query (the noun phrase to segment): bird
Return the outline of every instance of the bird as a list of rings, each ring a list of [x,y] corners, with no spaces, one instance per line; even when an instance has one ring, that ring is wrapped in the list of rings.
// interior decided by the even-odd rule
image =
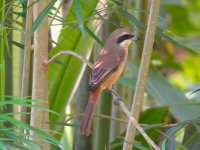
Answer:
[[[128,28],[118,28],[112,32],[106,41],[104,46],[100,52],[99,56],[98,57],[93,66],[89,79],[88,90],[90,93],[89,99],[86,108],[84,115],[81,122],[79,132],[80,130],[80,134],[88,136],[91,132],[91,128],[93,116],[98,97],[103,90],[107,88],[111,89],[113,85],[120,76],[123,70],[128,57],[128,48],[131,43],[138,40],[138,37],[133,34]]]

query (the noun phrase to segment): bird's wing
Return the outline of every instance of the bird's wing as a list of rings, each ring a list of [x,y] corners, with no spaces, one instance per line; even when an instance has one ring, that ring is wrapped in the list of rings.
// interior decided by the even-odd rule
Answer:
[[[101,83],[108,77],[110,73],[114,72],[123,61],[124,61],[125,55],[123,52],[121,52],[116,55],[110,55],[108,54],[104,55],[100,55],[100,56],[95,63],[91,73],[90,76],[88,88],[89,91],[93,91],[97,88],[98,88]]]

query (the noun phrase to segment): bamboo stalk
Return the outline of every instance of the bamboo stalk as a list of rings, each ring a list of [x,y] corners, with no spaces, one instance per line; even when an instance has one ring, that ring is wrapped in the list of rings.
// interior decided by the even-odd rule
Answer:
[[[5,69],[4,54],[4,42],[3,38],[0,38],[0,95],[4,95],[5,93],[4,94],[5,88]],[[4,9],[1,9],[0,12],[0,24],[2,24],[3,26],[4,14]],[[4,8],[5,6],[5,0],[1,0],[3,1],[0,1],[0,8]],[[4,35],[3,31],[4,33],[4,29],[2,29],[1,33],[2,37]]]
[[[30,6],[27,11],[26,17],[26,21],[25,38],[25,43],[23,63],[22,80],[22,85],[21,92],[20,96],[23,97],[28,96],[29,87],[30,71],[30,64],[32,47],[31,44],[31,36],[29,34],[32,24],[33,15],[33,11],[32,6]],[[25,122],[27,122],[27,116],[25,115],[20,115],[20,121]],[[22,112],[27,112],[27,108],[22,106],[21,106],[19,111]],[[33,1],[33,0],[28,0],[27,7],[34,2]]]
[[[48,17],[46,16],[40,25],[36,30],[34,34],[34,53],[33,60],[34,58],[33,65],[33,75],[32,94],[33,104],[48,108],[48,86],[47,82],[48,78],[48,67],[42,63],[47,60],[48,60]],[[49,122],[49,113],[40,110],[32,107],[31,112],[33,114],[37,114],[38,117],[31,116],[31,126],[38,128],[49,130],[49,125],[45,122]],[[35,21],[37,17],[38,17],[42,10],[47,6],[49,1],[47,0],[43,0],[41,1],[37,1],[33,6],[33,17]],[[39,146],[42,150],[48,150],[51,148],[50,147],[49,143],[40,141],[36,141]],[[45,103],[37,103],[33,101],[37,99],[41,99],[45,101]]]
[[[4,52],[4,56],[5,70],[5,77],[3,82],[5,85],[5,91],[4,95],[13,95],[14,90],[13,85],[13,80],[14,82],[13,75],[13,48],[11,44],[8,44],[8,40],[12,40],[13,38],[13,34],[14,32],[12,30],[8,31],[4,30],[6,31],[2,34],[5,34],[0,38],[2,38],[6,41],[4,41],[5,46],[3,50]],[[9,5],[12,1],[11,0],[7,0],[6,2],[5,0],[5,9],[4,7],[3,11],[8,12],[4,17],[8,18],[12,18],[13,16],[13,14],[11,13],[9,13],[13,11],[13,8],[11,4],[9,7],[8,3]],[[4,111],[8,113],[13,112],[13,108],[14,109],[12,105],[6,105]],[[13,25],[10,22],[5,19],[2,25],[9,28]],[[12,126],[11,124],[7,122],[6,125],[11,127]],[[6,97],[5,98],[4,100],[9,101],[10,99]]]
[[[134,127],[139,131],[149,144],[156,150],[160,150],[160,149],[152,140],[146,133],[143,129],[144,128],[141,128],[137,121],[138,120],[134,120],[136,119],[132,117],[131,114],[126,107],[122,101],[119,101],[119,104],[120,106],[123,110],[131,122]],[[127,143],[126,139],[125,142],[126,143]]]
[[[89,68],[86,68],[86,69],[82,77],[81,81],[77,90],[78,91],[76,95],[77,99],[76,104],[77,113],[81,113],[84,112],[85,109],[88,102],[89,96],[87,89],[84,87],[87,87],[89,75]],[[80,128],[75,128],[74,131],[74,137],[73,150],[92,150],[92,136],[84,136],[80,134],[79,129]],[[80,118],[76,118],[75,121],[76,124],[80,124],[81,120]]]
[[[101,118],[96,118],[95,125],[95,129],[92,130],[95,131],[94,135],[95,135],[93,148],[94,150],[98,150],[109,149],[109,145],[110,129],[110,120],[106,120]],[[107,92],[105,91],[101,94],[100,99],[100,101],[98,103],[97,110],[98,114],[111,115],[112,97],[113,96],[109,93],[105,93]]]
[[[143,50],[142,58],[140,67],[137,81],[136,86],[135,93],[131,110],[131,114],[137,121],[142,107],[143,101],[144,90],[147,78],[147,76],[149,68],[151,56],[153,45],[155,34],[156,27],[157,23],[157,19],[159,15],[160,1],[161,0],[152,0],[151,3],[150,13],[148,23]],[[136,128],[132,123],[130,118],[128,125],[127,131],[126,132],[125,141],[129,141],[130,142],[134,141],[135,134],[136,130]],[[123,149],[124,150],[130,150],[132,149],[132,145],[127,142],[124,142]]]

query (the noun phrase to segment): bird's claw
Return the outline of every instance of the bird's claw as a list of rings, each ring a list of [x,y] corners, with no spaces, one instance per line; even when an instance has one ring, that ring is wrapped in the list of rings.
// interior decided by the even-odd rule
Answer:
[[[107,93],[111,93],[112,95],[112,89],[108,88],[106,90]]]
[[[119,105],[119,102],[123,100],[122,99],[121,97],[117,97],[114,101],[114,102],[115,105]]]

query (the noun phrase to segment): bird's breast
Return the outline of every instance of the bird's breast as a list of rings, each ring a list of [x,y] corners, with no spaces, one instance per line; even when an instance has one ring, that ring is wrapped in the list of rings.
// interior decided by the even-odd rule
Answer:
[[[126,59],[117,67],[117,69],[116,70],[112,72],[109,76],[101,85],[101,89],[110,88],[116,81],[120,76],[123,70],[125,65]]]

